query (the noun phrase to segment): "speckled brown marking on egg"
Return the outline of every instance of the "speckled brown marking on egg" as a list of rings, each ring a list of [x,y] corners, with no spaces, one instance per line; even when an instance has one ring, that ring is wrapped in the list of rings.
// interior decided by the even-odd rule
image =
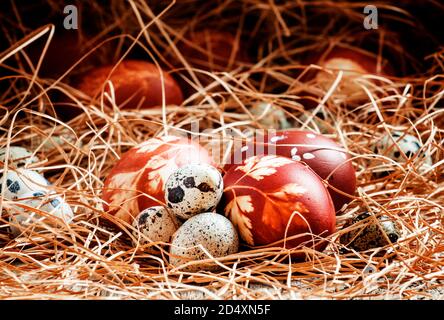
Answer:
[[[429,169],[433,164],[432,158],[427,150],[421,150],[422,142],[415,136],[398,131],[394,131],[391,136],[385,135],[380,139],[377,142],[373,147],[374,154],[380,154],[386,156],[399,163],[405,163],[409,159],[413,159],[419,163],[418,170],[420,173]],[[387,176],[393,172],[393,165],[389,163],[380,166],[374,173],[377,178],[381,178]]]
[[[8,160],[8,166],[12,166],[17,168],[22,167],[26,168],[30,165],[39,162],[39,159],[35,156],[33,156],[31,152],[24,148],[15,146],[10,146],[8,150],[9,155]],[[0,162],[5,162],[6,158],[7,149],[5,148],[0,150]]]
[[[30,192],[21,194],[18,198],[13,210],[10,210],[9,215],[9,229],[14,236],[18,236],[21,232],[25,232],[32,227],[33,232],[43,229],[38,225],[41,223],[59,225],[58,221],[55,219],[48,218],[48,215],[70,223],[74,217],[73,211],[67,202],[62,198],[46,190],[35,190]],[[33,208],[38,210],[31,210],[23,208],[22,205]],[[40,215],[38,211],[46,212],[46,217],[44,214]]]
[[[42,175],[35,171],[21,168],[14,170],[8,170],[5,177],[1,176],[0,185],[0,191],[2,193],[3,179],[6,179],[5,184],[5,189],[2,194],[3,197],[8,200],[14,200],[21,197],[24,193],[31,193],[35,191],[42,190],[46,190],[50,184]]]
[[[149,244],[151,242],[162,242],[169,243],[173,235],[179,227],[180,223],[167,209],[161,206],[155,206],[143,210],[134,220],[132,225],[134,228],[133,234],[138,242],[143,245]],[[153,246],[148,249],[148,252],[154,253],[158,252],[157,248]]]
[[[198,246],[201,245],[215,258],[229,255],[238,252],[239,240],[238,235],[232,223],[222,215],[215,213],[208,212],[196,215],[188,220],[178,229],[173,238],[170,253],[170,263],[176,267],[193,260],[202,260],[211,258]],[[204,269],[209,270],[214,270],[219,268],[214,264],[194,264],[183,269],[189,271],[195,271]]]
[[[191,164],[177,169],[168,179],[165,186],[165,198],[167,205],[176,216],[183,219],[187,219],[198,213],[212,211],[220,201],[223,191],[223,181],[222,177],[217,169],[209,165],[199,164]]]
[[[341,243],[351,249],[358,251],[365,251],[367,250],[387,246],[390,242],[395,243],[400,236],[400,232],[394,222],[387,216],[382,216],[378,218],[378,223],[370,218],[372,216],[367,211],[349,220],[344,226],[345,229],[364,220],[361,228],[357,228],[341,236],[340,241]],[[387,242],[387,237],[391,241]]]

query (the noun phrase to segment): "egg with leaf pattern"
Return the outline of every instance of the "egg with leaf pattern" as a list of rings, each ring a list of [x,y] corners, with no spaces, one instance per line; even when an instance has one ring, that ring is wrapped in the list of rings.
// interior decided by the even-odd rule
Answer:
[[[249,157],[240,164],[232,166],[224,177],[224,193],[222,204],[224,213],[236,226],[243,241],[251,246],[262,245],[268,245],[286,239],[285,245],[288,249],[303,244],[310,247],[315,244],[320,251],[326,245],[325,241],[319,241],[334,232],[336,219],[334,206],[330,196],[322,181],[308,166],[285,157],[271,155]],[[278,246],[284,246],[281,241]]]
[[[127,223],[132,223],[133,218],[146,208],[165,204],[165,197],[164,190],[166,181],[175,170],[185,165],[203,163],[212,164],[212,159],[207,150],[198,144],[188,139],[175,136],[165,136],[150,139],[132,148],[122,155],[108,175],[104,183],[102,198],[104,202],[104,210]]]
[[[230,163],[226,164],[223,169],[227,172],[232,167],[249,157],[255,155],[276,155],[286,157],[296,161],[305,163],[322,179],[328,183],[328,188],[337,212],[344,206],[351,201],[356,190],[356,173],[349,154],[342,146],[335,141],[324,135],[302,130],[283,130],[273,131],[269,130],[262,134],[257,134],[252,140],[245,143],[242,147],[238,147],[231,155]]]

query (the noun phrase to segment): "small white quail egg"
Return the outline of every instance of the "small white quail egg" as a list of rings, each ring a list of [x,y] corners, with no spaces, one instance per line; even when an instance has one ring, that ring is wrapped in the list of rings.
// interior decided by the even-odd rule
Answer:
[[[237,252],[239,245],[238,235],[235,228],[229,219],[219,214],[215,213],[207,212],[195,216],[186,221],[177,231],[173,237],[170,252],[170,263],[176,267],[191,261],[209,259],[211,258],[202,250],[201,245],[213,258],[223,257]],[[217,270],[218,266],[214,263],[194,263],[184,268],[184,270],[191,271],[195,271],[204,269],[211,270]]]
[[[10,146],[9,149],[5,148],[0,150],[0,162],[5,162],[7,154],[9,153],[8,160],[8,165],[13,166],[17,168],[23,167],[27,168],[30,165],[34,163],[38,163],[39,159],[26,149],[22,147]]]
[[[78,140],[73,131],[66,128],[64,128],[60,130],[59,129],[58,134],[51,135],[50,137],[38,137],[32,142],[36,145],[43,144],[40,147],[42,151],[49,152],[57,148],[57,147],[66,148],[66,147],[71,148],[70,144],[74,144],[80,147],[84,146],[82,142]]]
[[[5,199],[10,200],[14,200],[21,197],[25,194],[34,192],[35,191],[44,190],[51,184],[40,174],[32,170],[20,168],[21,169],[13,170],[9,169],[5,175],[4,170],[0,171],[0,192]],[[1,189],[4,187],[4,190]]]
[[[397,131],[392,133],[393,141],[390,136],[386,135],[376,143],[372,150],[376,153],[387,156],[398,163],[403,164],[409,159],[417,156],[421,159],[417,160],[419,164],[418,169],[420,173],[430,168],[433,164],[431,157],[426,151],[420,151],[423,144],[421,142],[417,137]],[[390,164],[382,166],[376,170],[376,175],[380,177],[389,174],[393,166]]]
[[[36,209],[61,219],[67,223],[71,222],[73,218],[73,213],[71,208],[62,197],[44,191],[35,191],[29,193],[23,194],[11,208],[14,210],[9,210],[9,219],[11,232],[15,237],[22,231],[21,229],[33,228],[32,225],[36,223],[36,229],[38,223],[43,221],[49,223],[49,219],[35,211],[24,208],[20,204]]]
[[[167,205],[176,216],[183,219],[187,219],[199,213],[204,212],[211,211],[218,205],[223,193],[223,179],[219,171],[215,168],[209,165],[203,164],[190,164],[177,169],[167,180],[165,187],[165,199]]]
[[[161,242],[170,243],[173,235],[177,230],[180,224],[176,217],[165,208],[161,206],[155,206],[143,210],[134,220],[132,226],[136,229],[133,233],[139,243],[143,245],[149,244],[151,242]],[[154,253],[158,251],[154,246],[147,251],[149,251]]]

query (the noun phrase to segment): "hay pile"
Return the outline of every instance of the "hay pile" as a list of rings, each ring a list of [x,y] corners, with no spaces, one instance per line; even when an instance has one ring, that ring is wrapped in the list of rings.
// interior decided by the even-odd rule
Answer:
[[[364,3],[353,1],[187,1],[171,2],[134,0],[92,4],[86,1],[77,1],[81,18],[79,32],[84,59],[56,76],[41,76],[39,70],[46,71],[31,51],[45,52],[44,43],[52,40],[52,32],[62,27],[63,7],[57,0],[25,2],[11,2],[10,8],[1,13],[0,98],[1,117],[0,148],[23,145],[43,160],[36,165],[56,187],[56,191],[71,204],[75,212],[75,222],[61,229],[48,228],[42,232],[13,238],[7,231],[8,220],[2,217],[0,229],[0,298],[48,299],[87,298],[169,299],[173,298],[272,299],[324,298],[333,299],[432,299],[444,298],[444,107],[444,60],[443,39],[436,18],[444,15],[444,7],[437,1],[402,1],[377,1],[380,28],[368,31],[362,27]],[[224,266],[221,271],[185,272],[168,264],[168,251],[154,257],[141,247],[133,247],[131,229],[117,229],[102,222],[110,218],[103,213],[100,195],[104,179],[121,154],[135,144],[165,132],[191,135],[191,124],[199,121],[199,128],[214,139],[223,139],[227,129],[244,139],[252,130],[263,128],[247,108],[257,101],[267,101],[282,109],[293,126],[324,133],[340,142],[353,156],[359,187],[355,198],[337,219],[337,232],[327,239],[330,243],[324,252],[314,252],[309,248],[298,248],[308,254],[307,262],[292,261],[287,250],[276,248],[258,248],[241,252],[221,261]],[[124,56],[158,62],[191,91],[183,105],[144,110],[120,110],[98,102],[93,104],[71,86],[77,75],[99,63],[120,61]],[[379,77],[377,86],[364,76],[358,80],[364,90],[357,100],[334,93],[341,79],[325,91],[312,81],[305,82],[300,75],[317,66],[304,64],[302,57],[338,45],[363,48],[390,61],[397,75],[389,78]],[[231,32],[250,55],[251,61],[234,65],[228,70],[217,72],[192,68],[177,48],[177,44],[186,32],[206,27]],[[364,252],[342,253],[339,240],[344,223],[357,212],[370,211],[392,217],[401,226],[402,236],[395,245]],[[423,161],[419,156],[401,164],[373,151],[374,144],[394,130],[414,135],[424,143],[423,150],[432,156],[433,166],[424,172],[419,170]],[[81,114],[69,120],[56,116],[55,108],[82,108]],[[391,176],[379,178],[373,173],[384,163],[393,169]],[[315,109],[308,109],[305,104],[307,93],[315,97]],[[32,19],[32,15],[47,18],[50,25]],[[2,201],[1,206],[11,205],[11,201]],[[328,116],[317,117],[320,110]]]

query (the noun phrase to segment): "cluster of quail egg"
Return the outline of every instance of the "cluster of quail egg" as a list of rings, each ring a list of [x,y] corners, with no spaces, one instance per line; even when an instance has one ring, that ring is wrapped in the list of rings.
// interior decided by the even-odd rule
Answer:
[[[53,217],[57,218],[67,223],[71,222],[73,218],[73,211],[66,201],[51,190],[51,185],[41,172],[31,169],[32,164],[39,162],[39,159],[23,147],[11,146],[0,150],[0,189],[2,201],[2,215],[7,214],[9,222],[9,229],[12,235],[17,236],[22,233],[28,231],[37,231],[43,223],[55,222],[59,220],[50,218]],[[7,203],[11,201],[12,204]]]
[[[156,206],[145,209],[134,219],[133,224],[134,229],[133,234],[137,240],[136,244],[161,243],[170,243],[170,263],[174,266],[180,266],[188,262],[222,257],[238,252],[239,243],[237,231],[230,220],[214,211],[223,194],[223,179],[218,169],[206,164],[189,164],[178,169],[170,175],[165,184],[164,189],[166,206]],[[192,263],[183,269],[190,271],[205,269],[215,269],[218,265],[203,263]],[[153,253],[157,250],[150,247],[149,251]]]

